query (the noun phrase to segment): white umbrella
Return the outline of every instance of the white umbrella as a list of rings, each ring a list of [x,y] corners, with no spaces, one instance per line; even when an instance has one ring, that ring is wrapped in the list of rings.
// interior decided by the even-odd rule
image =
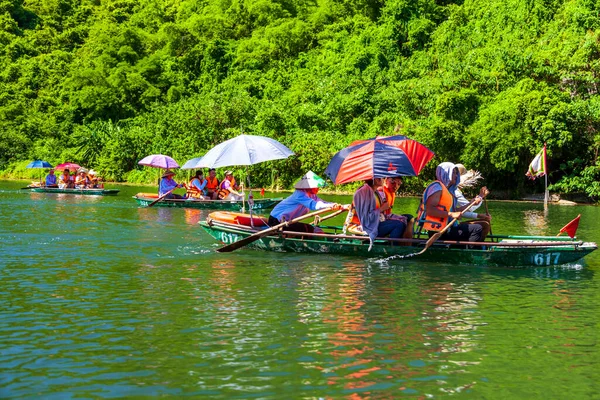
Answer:
[[[202,158],[203,157],[197,157],[186,161],[186,162],[182,167],[181,165],[181,169],[184,170],[199,168],[198,164]]]
[[[287,158],[294,154],[291,150],[276,140],[263,136],[249,135],[241,134],[214,147],[210,150],[194,164],[186,165],[188,169],[208,167],[215,168],[230,166],[247,165],[251,165],[267,161]]]
[[[221,143],[211,149],[202,157],[190,160],[183,166],[187,169],[204,168],[215,168],[231,166],[250,165],[272,160],[285,159],[295,154],[290,149],[276,140],[263,136],[241,134],[241,135]],[[252,211],[253,201],[250,188],[249,196],[250,214],[252,217]],[[245,210],[244,202],[241,210]]]

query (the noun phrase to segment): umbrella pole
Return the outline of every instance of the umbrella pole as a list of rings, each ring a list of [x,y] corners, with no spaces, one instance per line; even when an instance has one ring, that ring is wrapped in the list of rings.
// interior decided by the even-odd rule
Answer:
[[[251,186],[250,175],[248,171],[248,166],[246,169],[246,179],[248,183],[249,192],[248,193],[248,201],[250,216],[251,227],[254,228],[253,219],[253,202],[254,204]]]

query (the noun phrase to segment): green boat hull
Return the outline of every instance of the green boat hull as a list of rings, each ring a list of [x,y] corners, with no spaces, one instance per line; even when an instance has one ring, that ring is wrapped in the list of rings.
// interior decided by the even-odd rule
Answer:
[[[336,238],[334,234],[329,237],[312,237],[297,238],[285,237],[280,233],[275,235],[263,237],[247,246],[252,248],[266,251],[360,256],[370,258],[384,258],[396,255],[396,260],[409,260],[450,264],[460,264],[482,266],[512,267],[516,268],[553,266],[575,263],[598,248],[596,244],[573,241],[573,244],[523,247],[502,247],[490,241],[485,250],[458,248],[445,242],[433,245],[421,255],[411,256],[422,250],[425,240],[420,245],[410,246],[391,245],[382,241],[376,240],[370,252],[368,240],[341,238]],[[245,238],[255,232],[247,228],[239,228],[235,226],[226,224],[216,224],[203,221],[199,223],[204,230],[217,240],[225,244],[229,244]],[[540,241],[547,243],[557,238],[545,237],[538,237]],[[501,236],[506,240],[519,240],[519,236]]]
[[[177,199],[164,199],[152,205],[155,207],[169,207],[184,208],[205,209],[216,210],[239,211],[245,206],[248,210],[248,203],[239,201],[234,202],[223,200],[199,200]],[[265,199],[255,199],[254,202],[253,210],[258,210],[269,209],[274,207],[284,199],[280,198],[267,198]],[[132,196],[140,206],[145,207],[157,200],[156,198]]]
[[[96,189],[69,189],[49,188],[45,188],[42,187],[38,188],[29,189],[33,192],[40,193],[71,194],[78,195],[92,195],[96,196],[117,195],[120,190],[116,189],[104,189],[100,188]]]

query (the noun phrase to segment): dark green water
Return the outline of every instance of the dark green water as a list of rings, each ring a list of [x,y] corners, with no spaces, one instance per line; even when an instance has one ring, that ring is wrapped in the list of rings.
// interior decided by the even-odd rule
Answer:
[[[254,251],[220,254],[213,251],[218,245],[196,225],[208,212],[182,209],[138,208],[131,195],[149,188],[122,187],[117,197],[90,197],[19,192],[22,182],[0,182],[0,398],[139,398],[156,396],[228,399],[450,397],[470,398],[569,399],[597,398],[600,391],[600,251],[577,265],[522,270],[444,265],[422,265],[416,260],[385,263],[363,258],[277,254]],[[554,234],[579,213],[583,214],[578,235],[583,240],[600,242],[600,208],[589,206],[550,206],[547,218],[540,204],[489,202],[495,233]],[[417,199],[399,199],[396,212],[415,212]],[[350,197],[328,197],[347,203]]]

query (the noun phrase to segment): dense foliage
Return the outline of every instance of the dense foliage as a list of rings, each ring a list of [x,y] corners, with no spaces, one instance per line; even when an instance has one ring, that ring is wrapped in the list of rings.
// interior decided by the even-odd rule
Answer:
[[[421,141],[437,153],[422,177],[430,180],[435,162],[451,160],[482,171],[492,189],[514,195],[540,189],[540,182],[529,183],[523,175],[535,154],[547,142],[553,189],[565,193],[584,192],[593,197],[599,196],[600,101],[597,96],[600,76],[600,3],[588,0],[290,0],[31,0],[0,0],[0,169],[7,173],[22,169],[28,160],[40,158],[55,163],[74,161],[99,169],[108,179],[136,181],[156,178],[156,172],[136,165],[145,154],[169,154],[181,163],[203,154],[210,147],[242,132],[275,137],[298,154],[287,160],[253,166],[251,172],[256,185],[287,187],[307,169],[322,174],[332,154],[357,139],[398,132]]]

